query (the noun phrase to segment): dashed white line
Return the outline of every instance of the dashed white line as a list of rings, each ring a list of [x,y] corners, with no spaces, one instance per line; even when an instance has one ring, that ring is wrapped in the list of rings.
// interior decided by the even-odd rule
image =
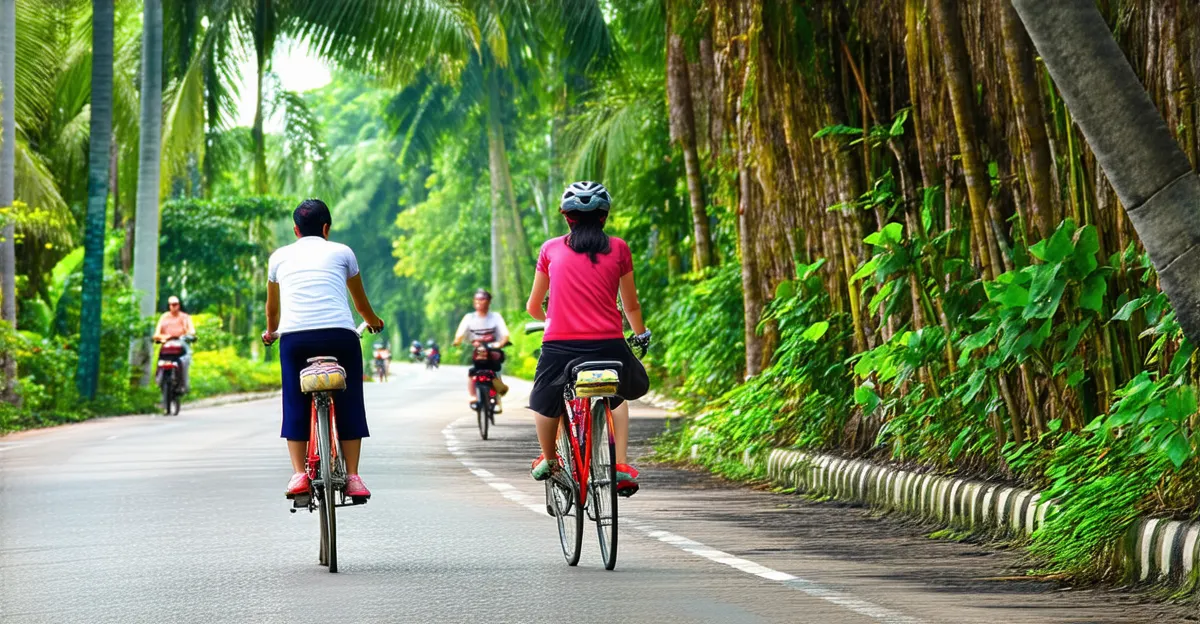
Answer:
[[[689,553],[752,575],[790,587],[812,597],[821,599],[855,613],[889,624],[921,624],[921,620],[855,597],[850,594],[826,587],[818,583],[767,567],[757,563],[705,545],[694,540],[639,522],[628,514],[622,514],[622,519],[632,524],[635,529],[648,537],[673,546]],[[524,493],[511,484],[500,480],[492,472],[479,468],[474,468],[477,464],[462,457],[466,454],[456,447],[457,440],[452,430],[453,424],[444,429],[442,433],[446,437],[448,450],[455,455],[457,460],[507,499],[517,503],[540,515],[546,515],[545,501],[541,498]]]

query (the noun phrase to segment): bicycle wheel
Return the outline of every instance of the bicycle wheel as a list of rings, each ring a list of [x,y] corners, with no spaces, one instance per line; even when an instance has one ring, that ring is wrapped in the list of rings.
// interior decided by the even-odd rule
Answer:
[[[476,384],[476,400],[477,422],[482,440],[487,440],[489,431],[490,417],[490,404],[488,388],[482,384]]]
[[[596,523],[602,559],[606,570],[613,570],[616,564],[618,537],[617,533],[618,523],[615,460],[615,443],[608,425],[607,410],[607,400],[595,400],[592,405],[592,463],[591,467],[589,515]]]
[[[561,548],[568,566],[577,566],[581,552],[583,525],[583,511],[578,503],[578,485],[575,479],[576,471],[567,431],[561,427],[557,448],[557,453],[566,460],[558,473],[547,480],[547,494],[557,522]]]
[[[316,489],[320,506],[325,562],[331,573],[337,572],[335,507],[336,503],[336,486],[333,471],[329,409],[328,401],[324,400],[318,403],[318,426],[317,430],[319,458],[319,474],[320,486]]]

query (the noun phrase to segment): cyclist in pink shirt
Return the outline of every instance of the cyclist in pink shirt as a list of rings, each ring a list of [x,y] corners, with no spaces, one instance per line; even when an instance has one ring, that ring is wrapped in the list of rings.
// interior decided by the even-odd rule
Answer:
[[[532,463],[531,474],[536,480],[546,480],[557,467],[555,442],[560,417],[565,411],[563,398],[567,369],[575,359],[622,361],[619,397],[612,401],[618,493],[628,496],[638,490],[638,472],[627,460],[629,401],[642,397],[650,388],[645,370],[624,339],[622,316],[616,305],[619,293],[625,316],[636,335],[633,340],[644,347],[649,345],[650,331],[645,327],[635,285],[631,251],[624,240],[607,235],[603,230],[612,201],[604,186],[593,182],[575,182],[566,189],[559,207],[571,230],[568,235],[548,240],[541,248],[527,310],[535,319],[545,321],[545,333],[528,407],[537,413],[537,432],[542,454]],[[542,310],[547,291],[551,294],[547,308]]]

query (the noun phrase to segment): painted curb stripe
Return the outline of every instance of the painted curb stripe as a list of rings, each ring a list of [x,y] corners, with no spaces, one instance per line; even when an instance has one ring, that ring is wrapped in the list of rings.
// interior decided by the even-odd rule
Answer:
[[[999,532],[1019,537],[1028,537],[1045,525],[1047,517],[1055,508],[1054,501],[1044,499],[1039,492],[1009,486],[897,469],[869,461],[822,454],[811,454],[785,449],[773,449],[766,454],[767,475],[772,479],[796,489],[889,511],[899,511],[912,516],[974,531]],[[1200,557],[1200,523],[1144,518],[1135,523],[1122,540],[1121,558],[1129,579],[1143,582],[1166,581],[1177,584],[1190,582]],[[743,453],[743,463],[752,467],[755,457]]]

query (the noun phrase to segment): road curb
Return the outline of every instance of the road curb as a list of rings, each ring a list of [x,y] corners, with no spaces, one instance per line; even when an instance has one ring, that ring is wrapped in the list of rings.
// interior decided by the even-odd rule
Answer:
[[[742,464],[752,469],[765,459],[765,474],[773,482],[801,493],[823,496],[982,534],[1026,540],[1045,523],[1046,516],[1057,508],[1052,501],[1044,500],[1040,492],[999,483],[972,480],[902,469],[869,461],[787,449],[773,449],[756,456],[747,451],[742,457]],[[1132,584],[1159,584],[1177,588],[1193,588],[1200,584],[1200,523],[1144,517],[1133,524],[1117,545],[1114,563],[1121,572],[1123,581]],[[692,446],[692,459],[698,456],[698,446]]]
[[[1046,515],[1057,508],[1053,501],[1044,500],[1040,492],[999,483],[972,480],[902,469],[879,463],[827,454],[775,448],[756,456],[747,450],[740,460],[748,468],[755,469],[761,457],[766,460],[765,473],[771,481],[797,491],[858,504],[978,533],[1026,540],[1045,523]],[[1158,584],[1181,589],[1200,589],[1200,523],[1157,518],[1141,518],[1133,523],[1116,545],[1114,565],[1121,572],[1123,581],[1132,584]],[[652,392],[640,400],[661,409],[675,411],[676,403]],[[698,459],[699,447],[692,445],[691,460]]]

